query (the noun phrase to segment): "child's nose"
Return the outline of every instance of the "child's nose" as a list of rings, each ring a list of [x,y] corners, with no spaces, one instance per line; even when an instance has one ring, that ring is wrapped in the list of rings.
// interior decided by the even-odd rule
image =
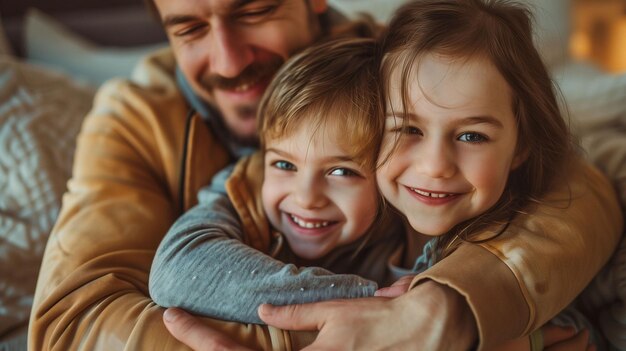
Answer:
[[[457,167],[454,155],[454,150],[444,142],[433,140],[420,150],[416,166],[420,172],[432,178],[451,178],[456,173]]]
[[[327,204],[328,200],[323,191],[321,183],[314,177],[302,177],[293,190],[295,200],[297,205],[304,209],[309,209],[322,208]]]

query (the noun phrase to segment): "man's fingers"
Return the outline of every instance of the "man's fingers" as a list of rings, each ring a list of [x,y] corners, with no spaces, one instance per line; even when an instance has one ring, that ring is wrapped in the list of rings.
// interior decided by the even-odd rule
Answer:
[[[547,324],[542,328],[544,344],[546,347],[555,344],[555,343],[569,339],[576,335],[576,329],[572,327],[561,327],[551,324]]]
[[[281,306],[275,306],[268,304],[263,304],[259,306],[258,313],[260,318],[267,324],[281,329],[292,330],[319,330],[324,323],[326,312],[326,307],[324,303],[312,303],[310,304],[304,304]]]
[[[402,285],[406,285],[408,289],[408,287],[412,281],[414,279],[415,275],[405,275],[392,284],[391,286]]]
[[[228,350],[249,351],[249,349],[239,345],[227,336],[201,323],[194,317],[179,309],[174,308],[170,308],[165,311],[163,317],[164,323],[169,332],[177,339],[191,348],[196,351],[209,351]]]
[[[408,283],[404,285],[397,285],[395,284],[389,287],[384,288],[380,289],[375,292],[374,296],[379,297],[383,297],[394,298],[404,294],[408,289],[409,285],[409,283]]]
[[[546,345],[544,350],[549,351],[574,351],[579,350],[581,351],[588,350],[588,344],[589,334],[588,330],[583,330],[571,338],[566,340],[555,343],[550,346]]]

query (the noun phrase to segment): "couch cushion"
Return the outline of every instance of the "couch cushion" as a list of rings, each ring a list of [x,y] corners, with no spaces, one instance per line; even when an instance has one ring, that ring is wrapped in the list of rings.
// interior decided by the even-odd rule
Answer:
[[[0,274],[0,337],[18,326],[27,323],[40,264],[48,235],[58,214],[62,195],[65,190],[65,184],[70,175],[75,139],[82,120],[92,103],[93,91],[60,74],[19,62],[7,56],[0,58],[0,195]]]

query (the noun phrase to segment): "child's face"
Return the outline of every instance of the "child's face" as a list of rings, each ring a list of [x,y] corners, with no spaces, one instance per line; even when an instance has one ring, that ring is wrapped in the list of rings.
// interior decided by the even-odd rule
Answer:
[[[516,156],[517,128],[512,107],[512,93],[506,81],[489,61],[477,58],[455,62],[434,54],[427,54],[414,69],[415,78],[409,85],[407,115],[403,115],[400,87],[401,82],[399,69],[392,71],[389,99],[394,110],[388,107],[382,156],[386,154],[394,144],[395,137],[400,133],[402,137],[398,149],[377,173],[379,187],[384,197],[407,217],[412,227],[419,232],[428,235],[442,235],[461,222],[484,213],[497,202],[504,190],[510,171],[523,161],[522,157]],[[402,128],[403,121],[407,126]]]
[[[376,216],[378,200],[374,172],[365,169],[353,160],[351,156],[337,144],[342,132],[333,126],[321,127],[313,134],[314,128],[305,122],[292,135],[276,140],[267,140],[264,166],[265,176],[262,191],[263,206],[273,226],[284,235],[295,254],[306,259],[314,259],[322,257],[336,247],[350,243],[364,235]]]

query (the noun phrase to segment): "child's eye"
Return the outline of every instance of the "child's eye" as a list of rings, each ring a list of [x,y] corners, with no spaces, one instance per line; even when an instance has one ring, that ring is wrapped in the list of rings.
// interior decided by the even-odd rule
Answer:
[[[346,168],[334,168],[330,173],[330,175],[341,176],[351,177],[352,176],[358,176],[360,175],[356,172],[350,169]]]
[[[295,171],[296,169],[295,165],[289,162],[280,160],[282,161],[276,161],[272,163],[272,166],[278,169],[289,171]]]
[[[423,135],[422,131],[418,128],[410,126],[405,126],[403,127],[399,127],[392,130],[392,132],[396,133],[400,133],[410,135]]]
[[[458,137],[458,140],[461,141],[465,142],[479,144],[477,143],[482,143],[488,141],[487,137],[479,133],[471,132],[466,132],[468,133],[464,133]]]

